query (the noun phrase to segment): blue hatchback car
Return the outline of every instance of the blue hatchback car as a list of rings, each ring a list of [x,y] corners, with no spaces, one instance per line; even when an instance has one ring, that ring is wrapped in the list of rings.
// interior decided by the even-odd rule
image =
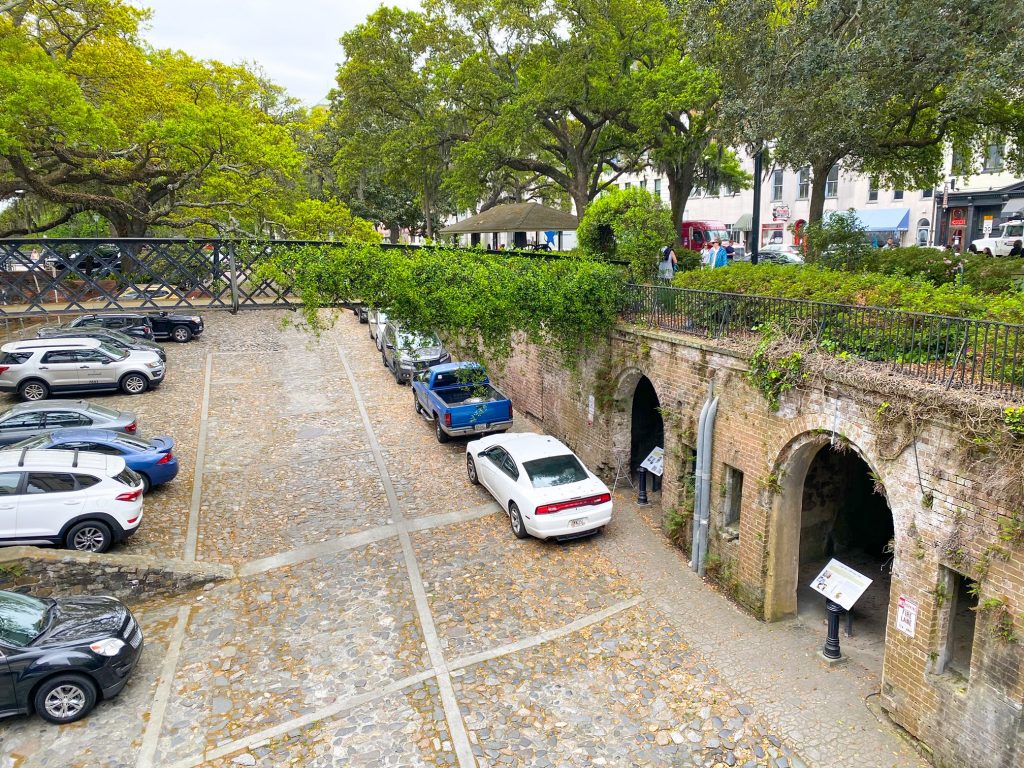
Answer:
[[[152,487],[170,481],[177,475],[179,467],[177,459],[173,454],[174,440],[166,435],[148,439],[107,430],[74,428],[67,428],[40,434],[5,447],[6,450],[29,448],[40,449],[80,450],[122,457],[128,467],[141,475],[144,485],[144,492],[148,493]]]

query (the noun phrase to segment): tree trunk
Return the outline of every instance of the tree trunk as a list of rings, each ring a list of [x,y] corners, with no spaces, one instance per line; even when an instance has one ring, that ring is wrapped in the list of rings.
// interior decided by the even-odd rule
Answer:
[[[107,213],[103,213],[110,222],[116,237],[123,238],[140,238],[146,236],[148,229],[148,223],[144,221],[119,214]]]
[[[432,204],[433,202],[429,183],[424,182],[423,193],[422,208],[425,221],[425,225],[424,229],[427,240],[433,240]]]
[[[822,220],[825,197],[825,191],[828,174],[835,162],[830,162],[826,165],[814,165],[811,169],[812,175],[808,217],[807,223],[810,224]]]
[[[589,186],[587,176],[581,177],[577,176],[570,179],[570,188],[566,190],[568,192],[574,203],[578,219],[582,219],[590,203],[590,199],[588,187]]]
[[[680,226],[685,207],[693,188],[693,171],[691,166],[680,172],[677,168],[666,168],[666,175],[669,190],[671,215],[677,244],[681,243],[681,230]]]
[[[393,244],[398,244],[400,238],[401,232],[401,228],[397,225],[392,225],[388,226],[389,236],[389,241]]]

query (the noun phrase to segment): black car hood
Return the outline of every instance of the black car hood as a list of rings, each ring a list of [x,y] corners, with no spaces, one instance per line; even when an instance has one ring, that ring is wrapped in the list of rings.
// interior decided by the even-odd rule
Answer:
[[[49,627],[33,645],[41,646],[79,641],[116,635],[124,624],[127,614],[125,606],[112,597],[70,597],[58,599],[54,607]]]

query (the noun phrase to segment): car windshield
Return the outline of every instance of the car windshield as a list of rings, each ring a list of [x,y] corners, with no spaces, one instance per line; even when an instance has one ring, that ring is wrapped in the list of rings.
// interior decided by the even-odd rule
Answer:
[[[128,354],[124,347],[116,346],[105,341],[100,344],[99,348],[112,358],[117,360],[121,360],[126,358]]]
[[[399,332],[397,339],[397,345],[400,349],[409,350],[415,350],[427,347],[437,347],[441,346],[439,339],[433,334],[423,334],[404,332]]]
[[[724,243],[725,241],[729,239],[729,233],[725,230],[709,230],[707,233],[707,237],[709,241],[713,241],[716,239]]]
[[[24,647],[42,632],[46,625],[47,603],[32,597],[12,592],[0,591],[0,640],[13,646]]]
[[[33,449],[42,447],[48,444],[50,440],[50,435],[46,433],[40,435],[34,436],[21,441],[7,447],[7,449]]]
[[[587,479],[587,473],[575,456],[571,455],[562,455],[526,461],[523,465],[534,488],[545,488],[579,482]]]
[[[1006,226],[1005,231],[1005,237],[1021,237],[1024,233],[1024,224],[1011,224]]]

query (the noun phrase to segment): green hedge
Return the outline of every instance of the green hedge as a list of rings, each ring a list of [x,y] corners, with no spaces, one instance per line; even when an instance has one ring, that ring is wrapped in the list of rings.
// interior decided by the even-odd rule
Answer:
[[[1021,281],[1024,274],[1024,259],[998,258],[975,254],[958,255],[952,252],[920,247],[904,247],[892,249],[872,249],[864,254],[858,265],[860,271],[923,278],[937,285],[959,282],[960,265],[963,264],[963,282],[983,293],[998,293],[1021,289]]]
[[[877,306],[915,312],[988,319],[1014,323],[1024,323],[1024,293],[1012,291],[989,295],[969,286],[958,286],[951,283],[936,285],[920,278],[865,272],[848,272],[813,266],[735,263],[723,269],[682,272],[675,277],[674,285],[682,288],[779,297],[864,306]]]
[[[612,264],[581,258],[551,260],[491,254],[446,248],[386,249],[370,244],[354,244],[341,247],[308,247],[276,252],[260,265],[260,275],[294,291],[302,301],[305,324],[317,331],[323,326],[319,309],[355,300],[386,309],[389,316],[410,329],[437,331],[446,340],[472,346],[481,343],[489,354],[508,355],[516,333],[524,333],[532,340],[548,344],[569,355],[608,331],[616,321],[623,271]]]

